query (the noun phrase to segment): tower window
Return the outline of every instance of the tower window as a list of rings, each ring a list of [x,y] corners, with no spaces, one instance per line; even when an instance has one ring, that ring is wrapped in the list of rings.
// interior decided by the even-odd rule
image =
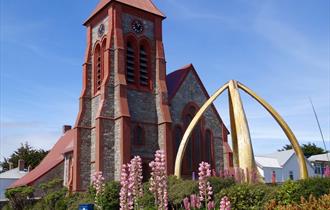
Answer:
[[[134,49],[131,42],[129,42],[127,43],[126,60],[126,78],[128,83],[135,83],[135,54]]]
[[[141,45],[140,48],[139,66],[140,68],[140,85],[143,86],[148,86],[149,82],[148,67],[148,57],[147,52],[145,46]]]
[[[98,44],[95,49],[94,54],[94,84],[95,92],[99,91],[101,89],[102,77],[102,61],[101,48],[99,44]]]

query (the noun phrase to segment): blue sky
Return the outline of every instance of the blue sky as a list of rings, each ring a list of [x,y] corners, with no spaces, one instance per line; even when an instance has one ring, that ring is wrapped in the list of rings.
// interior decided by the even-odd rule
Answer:
[[[188,63],[193,63],[210,94],[227,81],[233,79],[240,81],[255,91],[277,109],[295,133],[300,143],[314,142],[318,145],[322,145],[320,136],[308,97],[314,102],[329,149],[330,111],[330,28],[330,2],[326,0],[240,0],[228,1],[210,0],[206,1],[190,0],[154,0],[154,2],[167,16],[163,28],[168,73]],[[1,86],[1,119],[0,148],[1,156],[8,156],[23,142],[28,141],[36,148],[50,149],[61,134],[61,125],[74,123],[78,109],[78,100],[82,83],[81,73],[86,40],[83,24],[99,0],[61,0],[51,1],[33,0],[27,1],[11,0],[1,2],[0,50]],[[268,114],[254,101],[242,93],[256,155],[275,151],[288,142],[280,128]],[[227,96],[223,95],[217,100],[216,104],[223,119],[229,128]]]

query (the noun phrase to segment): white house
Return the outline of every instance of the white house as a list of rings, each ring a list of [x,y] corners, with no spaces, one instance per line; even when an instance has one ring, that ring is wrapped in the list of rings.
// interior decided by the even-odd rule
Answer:
[[[277,182],[283,182],[290,179],[293,180],[298,180],[300,177],[299,167],[296,155],[294,150],[287,150],[285,151],[281,151],[266,155],[259,156],[255,156],[255,158],[258,170],[264,179],[265,183],[272,183],[272,178]],[[314,169],[308,160],[306,158],[306,162],[309,176],[315,176]]]
[[[11,169],[2,173],[0,173],[0,201],[2,201],[6,200],[5,195],[5,190],[15,181],[19,179],[28,173],[26,169],[24,167],[24,162],[23,160],[19,160],[18,163],[18,167],[16,168]]]
[[[330,166],[330,153],[328,153],[324,154],[314,155],[308,158],[308,159],[311,163],[313,166],[315,170],[315,174],[318,176],[323,176],[325,171],[325,169],[327,165]]]

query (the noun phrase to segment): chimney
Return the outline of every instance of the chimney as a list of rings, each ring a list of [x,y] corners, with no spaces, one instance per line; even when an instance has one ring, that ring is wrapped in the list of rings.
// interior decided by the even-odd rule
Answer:
[[[21,159],[18,161],[18,165],[19,171],[24,171],[24,166],[25,168],[24,164],[25,166],[25,161]]]
[[[64,134],[68,131],[72,129],[72,126],[70,125],[64,125],[63,128],[63,134]]]
[[[29,173],[32,169],[32,166],[30,164],[28,167],[28,171]]]
[[[11,162],[9,162],[9,170],[13,169],[13,163]]]

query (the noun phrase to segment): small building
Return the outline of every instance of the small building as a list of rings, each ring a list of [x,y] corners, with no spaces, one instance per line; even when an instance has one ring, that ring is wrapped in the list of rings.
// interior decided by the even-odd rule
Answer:
[[[256,162],[258,170],[261,175],[266,183],[279,182],[283,182],[290,179],[292,180],[296,180],[300,179],[300,175],[299,166],[296,154],[295,154],[294,150],[287,150],[285,151],[281,151],[270,154],[255,157]],[[306,160],[307,168],[309,176],[315,176],[313,167],[307,159]]]
[[[325,169],[327,165],[328,166],[330,167],[330,153],[326,153],[324,154],[314,155],[308,158],[309,162],[310,161],[314,168],[314,172],[316,176],[321,176],[323,177],[325,173]]]
[[[0,201],[2,201],[6,200],[5,194],[5,190],[14,182],[21,178],[22,177],[26,174],[27,174],[27,171],[24,166],[24,160],[19,160],[18,163],[18,167],[16,168],[11,168],[10,166],[10,170],[0,173]]]

